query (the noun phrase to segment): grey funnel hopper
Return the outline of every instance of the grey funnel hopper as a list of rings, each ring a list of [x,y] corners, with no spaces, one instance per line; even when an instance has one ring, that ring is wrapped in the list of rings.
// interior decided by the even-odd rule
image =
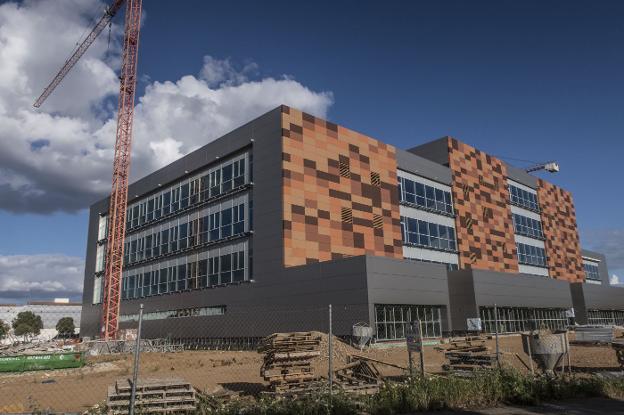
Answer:
[[[569,350],[569,346],[567,340],[566,333],[556,333],[541,331],[522,334],[523,346],[524,352],[531,356],[538,365],[545,373],[552,374],[554,369]]]

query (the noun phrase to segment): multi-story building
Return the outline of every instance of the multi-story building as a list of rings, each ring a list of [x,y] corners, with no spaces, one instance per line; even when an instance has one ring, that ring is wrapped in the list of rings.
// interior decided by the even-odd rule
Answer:
[[[578,323],[622,321],[624,313],[624,289],[609,286],[605,257],[580,248],[573,201],[570,193],[449,136],[405,151],[335,124],[285,106],[281,106],[130,185],[121,310],[122,328],[135,324],[139,303],[145,306],[145,334],[151,336],[163,335],[163,319],[170,321],[165,334],[176,337],[236,337],[265,335],[267,330],[307,330],[325,323],[325,315],[293,311],[335,304],[342,314],[338,331],[348,335],[352,324],[363,321],[373,326],[378,340],[402,338],[404,323],[417,318],[425,320],[429,337],[467,329],[467,318],[481,317],[487,331],[491,329],[495,304],[507,332],[528,329],[531,325],[564,326],[575,312]],[[93,336],[99,333],[106,240],[108,198],[91,206],[83,300],[82,335]],[[271,313],[271,329],[266,320]]]

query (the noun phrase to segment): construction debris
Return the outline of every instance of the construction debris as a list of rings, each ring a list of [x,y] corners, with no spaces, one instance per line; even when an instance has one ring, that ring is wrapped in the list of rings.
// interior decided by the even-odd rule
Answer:
[[[168,379],[141,379],[136,383],[135,412],[143,414],[182,413],[191,413],[196,410],[197,402],[196,392],[190,383],[178,378],[172,378]],[[109,415],[128,414],[131,394],[132,384],[128,378],[116,381],[115,385],[108,388],[107,406]]]
[[[81,350],[87,351],[89,355],[94,356],[100,355],[115,354],[133,353],[136,346],[136,341],[118,340],[111,340],[107,341],[101,340],[83,342],[80,346]],[[173,343],[168,339],[141,339],[141,352],[150,352],[165,353],[180,352],[184,350],[183,345]]]
[[[382,383],[382,377],[379,371],[373,362],[368,359],[357,356],[350,356],[351,362],[339,369],[334,371],[334,376],[335,382],[343,391],[352,393],[367,394],[373,394],[377,392]]]
[[[437,347],[436,350],[443,351],[445,356],[449,362],[443,365],[443,369],[447,371],[472,371],[477,369],[490,368],[496,363],[496,354],[491,352],[489,347],[485,343],[486,339],[482,337],[465,337],[467,338],[454,340],[443,346]]]
[[[314,384],[318,383],[319,377],[314,373],[311,365],[313,360],[317,359],[320,355],[320,347],[321,337],[318,333],[308,332],[295,332],[291,333],[275,333],[263,339],[258,350],[259,352],[264,353],[264,360],[261,369],[261,376],[269,382],[271,391],[275,393],[300,393],[307,392]]]

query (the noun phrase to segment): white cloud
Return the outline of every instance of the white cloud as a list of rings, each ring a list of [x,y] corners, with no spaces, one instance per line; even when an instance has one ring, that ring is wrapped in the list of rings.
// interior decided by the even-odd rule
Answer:
[[[612,274],[611,278],[610,279],[610,285],[624,285],[624,281],[621,281],[619,277],[615,274]]]
[[[84,262],[82,258],[56,254],[43,254],[39,255],[0,255],[0,298],[18,301],[28,299],[49,299],[57,297],[70,297],[75,298],[81,294],[84,271]]]
[[[50,212],[59,210],[72,211],[81,209],[110,191],[110,182],[116,119],[114,114],[117,89],[116,71],[119,65],[120,28],[113,24],[110,50],[104,33],[95,43],[40,110],[33,110],[32,102],[59,68],[82,33],[89,29],[94,10],[104,10],[105,3],[95,0],[43,0],[0,4],[0,144],[0,209],[18,212]],[[324,118],[333,101],[331,93],[313,91],[291,78],[258,78],[258,66],[252,61],[237,67],[230,59],[221,60],[206,55],[199,75],[186,75],[173,82],[149,82],[149,78],[140,72],[141,79],[148,81],[144,96],[138,97],[135,115],[132,172],[134,180],[209,142],[255,117],[281,104],[286,104]]]

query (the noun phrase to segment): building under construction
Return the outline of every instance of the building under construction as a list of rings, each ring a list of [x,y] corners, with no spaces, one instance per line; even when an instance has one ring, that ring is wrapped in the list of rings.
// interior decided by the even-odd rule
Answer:
[[[485,331],[492,330],[494,304],[507,332],[520,331],[537,324],[560,328],[574,319],[579,323],[624,323],[624,288],[610,287],[604,255],[581,249],[571,193],[449,136],[405,150],[289,107],[280,106],[129,186],[120,318],[122,328],[135,326],[140,303],[144,305],[144,335],[162,338],[162,326],[167,323],[166,335],[176,338],[223,338],[262,337],[270,331],[310,330],[325,327],[323,314],[292,312],[331,305],[343,312],[335,329],[341,334],[349,334],[352,325],[362,321],[373,327],[377,341],[403,338],[403,324],[418,317],[424,321],[428,337],[467,330],[467,319],[480,317]],[[91,205],[89,225],[81,326],[82,336],[99,336],[101,326],[109,205],[108,197]]]

